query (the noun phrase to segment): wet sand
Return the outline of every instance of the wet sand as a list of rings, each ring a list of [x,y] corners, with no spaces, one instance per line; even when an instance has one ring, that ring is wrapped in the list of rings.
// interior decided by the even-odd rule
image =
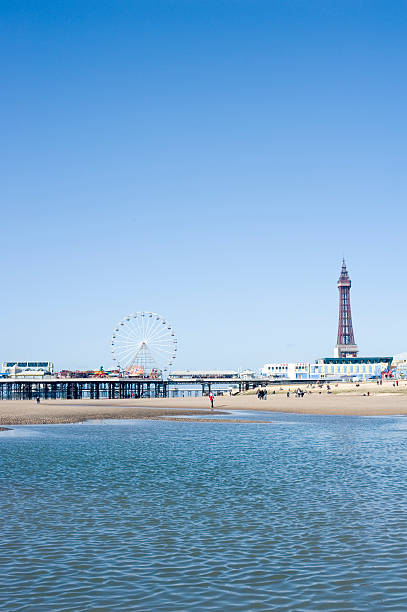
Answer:
[[[242,410],[330,415],[407,415],[407,388],[406,383],[396,388],[389,383],[379,387],[372,383],[367,383],[358,387],[354,385],[342,385],[331,388],[333,392],[329,395],[326,389],[312,389],[312,393],[300,398],[294,396],[286,397],[286,388],[277,389],[275,396],[270,391],[266,400],[259,400],[255,394],[231,396],[216,396],[215,401],[215,412],[210,411],[208,397],[150,399],[112,400],[47,400],[37,404],[32,401],[0,401],[0,425],[70,423],[93,419],[157,419],[188,416],[188,421],[193,420],[191,416],[212,418],[216,413]],[[229,421],[237,422],[240,415],[230,416]],[[369,390],[370,396],[366,395]]]
[[[122,419],[143,419],[170,416],[184,416],[189,414],[198,415],[207,415],[209,410],[190,410],[175,406],[170,408],[167,405],[166,400],[160,400],[159,408],[145,407],[145,402],[137,404],[137,400],[100,400],[96,401],[76,400],[69,401],[65,400],[52,400],[42,401],[40,405],[28,400],[17,401],[0,401],[0,425],[54,424],[75,423],[87,420]]]

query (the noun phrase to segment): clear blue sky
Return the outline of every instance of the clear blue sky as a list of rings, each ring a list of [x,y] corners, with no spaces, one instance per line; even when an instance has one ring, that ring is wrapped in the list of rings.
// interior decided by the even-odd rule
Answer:
[[[391,354],[407,350],[406,314],[406,113],[407,1],[343,0],[135,0],[3,1],[0,6],[1,118],[1,320],[0,359],[51,359],[60,368],[110,367],[110,335],[115,324],[131,311],[152,310],[163,314],[173,323],[179,339],[178,368],[259,368],[265,361],[308,360],[332,354],[337,328],[337,281],[343,254],[351,276],[354,330],[362,355]]]

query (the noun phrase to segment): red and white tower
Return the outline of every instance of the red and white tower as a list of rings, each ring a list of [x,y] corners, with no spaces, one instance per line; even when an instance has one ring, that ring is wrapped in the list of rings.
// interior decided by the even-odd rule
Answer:
[[[353,330],[350,300],[350,293],[351,283],[346,266],[345,261],[343,259],[341,273],[338,281],[339,297],[339,316],[337,342],[334,352],[334,356],[340,358],[353,357],[357,357],[358,352],[358,348],[355,343]]]

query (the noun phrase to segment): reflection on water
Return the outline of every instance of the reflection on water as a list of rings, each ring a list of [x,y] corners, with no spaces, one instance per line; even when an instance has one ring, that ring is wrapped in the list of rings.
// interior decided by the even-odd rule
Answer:
[[[2,545],[0,549],[0,610],[145,610],[242,610],[314,611],[407,610],[406,527],[406,418],[325,417],[278,414],[267,415],[282,426],[152,421],[106,421],[102,424],[22,427],[0,435],[0,515],[2,523]],[[247,418],[267,418],[263,413],[247,414]]]

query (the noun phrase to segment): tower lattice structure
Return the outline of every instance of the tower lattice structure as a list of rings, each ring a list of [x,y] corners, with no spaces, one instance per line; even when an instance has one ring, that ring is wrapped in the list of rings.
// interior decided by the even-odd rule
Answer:
[[[337,342],[334,353],[336,357],[344,358],[347,357],[357,357],[358,352],[358,348],[355,342],[352,321],[350,298],[351,281],[346,266],[345,261],[343,259],[341,273],[337,283],[339,291],[339,316]]]

